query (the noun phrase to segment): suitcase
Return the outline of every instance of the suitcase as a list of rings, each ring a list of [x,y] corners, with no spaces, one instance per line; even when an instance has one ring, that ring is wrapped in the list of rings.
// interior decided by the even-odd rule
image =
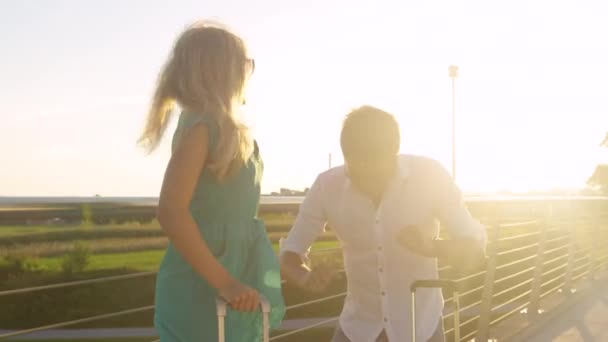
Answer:
[[[228,304],[223,298],[217,298],[216,301],[216,305],[218,320],[218,338],[219,342],[225,342],[225,327],[224,323],[227,311]],[[269,323],[270,305],[267,299],[260,295],[260,307],[263,317],[263,342],[269,342],[269,329],[270,331]]]
[[[459,342],[460,340],[460,306],[458,285],[456,281],[450,280],[437,279],[435,280],[420,280],[413,282],[410,288],[411,294],[411,309],[412,339],[411,337],[412,342],[416,342],[416,319],[415,315],[416,311],[416,290],[419,288],[438,288],[446,290],[452,294],[454,303],[454,341]]]

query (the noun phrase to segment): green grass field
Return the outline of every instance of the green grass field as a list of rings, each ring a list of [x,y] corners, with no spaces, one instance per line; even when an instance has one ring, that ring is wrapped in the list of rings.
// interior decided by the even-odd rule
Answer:
[[[90,263],[85,270],[106,270],[123,268],[144,271],[153,271],[158,269],[161,260],[165,250],[150,250],[148,251],[142,251],[122,253],[117,253],[94,255],[90,256]],[[61,257],[53,257],[51,258],[40,258],[33,261],[43,269],[50,272],[61,271]]]
[[[68,227],[0,227],[0,290],[6,290],[104,277],[144,271],[157,271],[165,252],[166,239],[158,226],[150,225],[109,225],[110,226]],[[20,329],[38,326],[116,311],[151,305],[154,297],[155,277],[151,276],[76,287],[0,297],[0,316],[1,328]],[[149,326],[152,321],[152,311],[80,325],[73,328],[103,328]],[[67,275],[62,268],[65,254],[73,248],[75,242],[83,242],[91,251],[87,265],[82,272]],[[329,302],[294,312],[293,318],[315,317],[320,313],[336,314],[342,303]],[[310,295],[287,287],[284,292],[290,303],[299,303],[311,299]],[[317,250],[338,247],[337,241],[322,241],[313,244],[312,250]],[[278,253],[278,239],[287,232],[269,232],[274,251]],[[26,258],[21,267],[11,263],[13,254]],[[334,253],[323,253],[323,259],[335,259],[338,255]],[[140,341],[140,339],[111,339],[106,341]],[[340,291],[344,284],[339,281],[333,291]],[[128,250],[113,253],[112,248]]]
[[[125,268],[134,270],[149,271],[157,270],[164,254],[164,248],[157,250],[150,250],[122,253],[114,253],[94,255],[91,256],[90,263],[86,269],[90,271],[95,270],[105,270]],[[52,272],[61,270],[61,257],[53,257],[51,258],[38,258],[33,261],[43,269]],[[315,250],[338,247],[338,243],[334,241],[319,241],[313,245],[312,250]],[[274,249],[278,254],[278,242],[272,245]]]
[[[168,241],[157,223],[143,224],[105,225],[101,226],[89,225],[67,227],[57,226],[0,226],[0,263],[4,256],[19,255],[27,258],[40,269],[49,272],[57,272],[61,270],[62,256],[72,250],[75,242],[83,242],[91,252],[90,261],[86,271],[120,269],[125,269],[146,271],[158,269]],[[278,252],[278,240],[287,234],[284,228],[290,226],[293,216],[277,214],[266,218],[269,223],[269,237],[274,244],[275,252]],[[316,242],[312,250],[336,247],[338,242],[325,240],[332,240],[330,234],[326,234],[324,240]]]
[[[38,226],[0,226],[0,238],[20,236],[28,234],[44,234],[53,231],[69,231],[74,230],[77,228],[69,227],[60,227]]]

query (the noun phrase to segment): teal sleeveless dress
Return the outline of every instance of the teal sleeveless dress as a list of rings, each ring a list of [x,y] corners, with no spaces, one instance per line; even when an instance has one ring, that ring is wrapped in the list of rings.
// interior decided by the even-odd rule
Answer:
[[[190,211],[203,237],[213,254],[232,276],[263,294],[271,304],[270,324],[272,329],[277,328],[283,319],[285,308],[282,296],[279,264],[266,233],[263,222],[257,218],[263,163],[256,143],[253,155],[237,174],[223,183],[218,183],[206,168],[201,174],[190,207]],[[155,301],[155,326],[162,342],[214,342],[218,340],[216,308],[217,291],[208,284],[181,256],[170,242],[157,275]],[[229,309],[225,322],[226,332],[226,342],[254,342],[261,340],[262,328],[262,313],[241,313]],[[203,124],[208,126],[211,152],[218,140],[218,128],[211,117],[183,112],[180,117],[173,141],[173,150],[182,134],[194,125]]]

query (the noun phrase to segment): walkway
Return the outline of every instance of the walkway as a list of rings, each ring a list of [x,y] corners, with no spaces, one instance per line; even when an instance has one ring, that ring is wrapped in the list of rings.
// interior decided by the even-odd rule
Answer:
[[[37,332],[19,337],[15,337],[9,341],[13,340],[17,341],[21,339],[31,340],[38,339],[42,340],[49,339],[71,339],[78,340],[94,338],[119,338],[142,337],[150,337],[152,340],[158,336],[154,328],[100,328],[96,329],[56,329]],[[329,318],[317,318],[315,319],[297,319],[284,321],[281,326],[281,330],[292,330],[304,327],[327,320]],[[319,327],[333,327],[336,325],[330,323]],[[10,332],[5,330],[0,330],[0,334]]]
[[[559,342],[608,342],[608,279],[602,277],[588,293],[573,301],[571,306],[562,310],[543,324],[536,325],[527,335],[512,339],[512,341],[523,341],[546,342],[552,341]]]

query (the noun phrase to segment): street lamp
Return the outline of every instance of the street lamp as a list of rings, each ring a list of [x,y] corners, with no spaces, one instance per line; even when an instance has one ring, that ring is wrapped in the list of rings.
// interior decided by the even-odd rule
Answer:
[[[455,104],[455,81],[458,76],[458,66],[452,64],[449,68],[449,76],[452,81],[452,176],[455,181],[456,178],[456,127]]]

